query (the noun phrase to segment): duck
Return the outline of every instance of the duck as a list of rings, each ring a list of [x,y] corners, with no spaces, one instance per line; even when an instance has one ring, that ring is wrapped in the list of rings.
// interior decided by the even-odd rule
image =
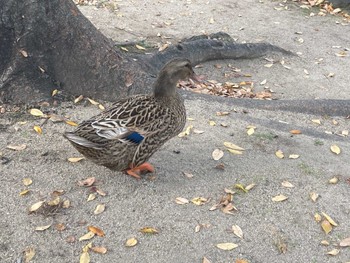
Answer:
[[[183,130],[186,120],[186,111],[183,98],[178,92],[177,83],[181,80],[187,80],[191,78],[195,81],[200,81],[195,73],[189,60],[184,58],[177,58],[166,63],[159,73],[153,87],[153,92],[148,95],[143,94],[135,95],[120,99],[112,104],[110,108],[91,118],[79,124],[75,130],[71,132],[65,132],[64,137],[85,157],[95,163],[106,167],[114,171],[120,171],[140,180],[140,174],[146,172],[154,173],[155,169],[151,164],[147,162],[152,155],[167,141],[177,135]]]

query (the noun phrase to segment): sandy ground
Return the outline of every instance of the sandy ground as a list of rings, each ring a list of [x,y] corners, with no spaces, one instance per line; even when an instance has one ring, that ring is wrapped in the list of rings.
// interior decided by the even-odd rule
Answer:
[[[350,236],[350,164],[350,137],[336,135],[350,128],[349,120],[342,116],[316,116],[299,113],[266,111],[236,107],[235,100],[185,94],[188,117],[195,119],[187,122],[205,133],[199,134],[192,133],[184,138],[173,138],[150,160],[156,167],[155,177],[146,175],[140,182],[120,173],[116,173],[85,160],[75,163],[68,162],[66,158],[80,156],[62,137],[62,132],[74,129],[63,123],[55,123],[28,115],[4,114],[0,120],[0,172],[2,184],[0,214],[0,262],[22,262],[23,251],[30,247],[35,249],[35,255],[31,262],[78,262],[83,247],[90,242],[109,249],[103,256],[90,251],[91,262],[202,262],[205,256],[211,263],[232,262],[242,258],[249,262],[328,262],[341,263],[350,262],[350,247],[339,247],[340,241]],[[340,16],[309,16],[310,12],[318,13],[318,9],[310,10],[302,9],[293,3],[281,5],[278,1],[157,1],[156,5],[137,0],[118,2],[114,12],[89,6],[82,7],[83,13],[108,36],[119,42],[155,39],[164,42],[207,32],[225,31],[240,41],[254,42],[263,40],[300,53],[300,57],[284,57],[284,66],[277,62],[270,68],[265,67],[269,62],[263,59],[213,62],[204,64],[198,71],[213,79],[236,82],[244,79],[225,79],[222,74],[229,63],[253,76],[248,80],[255,81],[257,91],[265,87],[258,84],[266,79],[266,86],[274,90],[279,99],[343,99],[350,103],[349,80],[350,56],[342,57],[334,55],[350,47],[348,41],[349,25],[344,25]],[[64,190],[61,200],[70,200],[70,207],[37,214],[28,214],[28,207],[37,202],[51,199],[51,193],[56,190]],[[99,112],[97,106],[65,103],[56,109],[58,114],[79,122]],[[224,188],[234,190],[233,203],[237,209],[231,216],[219,210],[209,211],[225,195]],[[88,203],[87,198],[93,189],[76,185],[78,181],[92,176],[96,177],[96,187],[105,192],[106,196],[97,195],[96,199]],[[332,217],[338,225],[327,235],[313,216],[323,212]],[[97,226],[105,232],[105,237],[95,237],[89,241],[78,241],[90,225]],[[181,206],[174,201],[178,197],[190,199],[198,197],[206,198],[210,201],[200,206],[190,203]],[[223,145],[224,141],[232,142],[246,149],[242,155],[230,154]],[[220,243],[236,243],[238,247],[229,251],[221,250],[215,246]],[[211,155],[215,148],[225,151],[221,160],[215,162]],[[233,187],[237,184],[247,185],[255,183],[255,187],[247,193]],[[158,229],[157,235],[144,234],[138,231],[146,226]],[[239,225],[243,232],[243,239],[230,232],[232,225]],[[135,247],[125,247],[125,241],[133,236],[139,241]],[[106,204],[106,210],[97,216],[93,213],[97,204]],[[20,151],[9,150],[5,146],[25,144],[27,149]],[[282,202],[275,202],[271,199],[281,193],[289,198]],[[249,137],[245,128],[249,125],[257,126],[255,133]],[[341,152],[338,156],[330,151],[331,145],[339,145]],[[44,134],[39,135],[33,131],[33,125],[41,125]],[[36,227],[51,224],[50,228],[41,232],[35,231]],[[30,178],[34,182],[25,188],[22,178]],[[286,157],[280,160],[274,153],[281,149]],[[295,186],[287,189],[280,184],[287,180]],[[310,197],[311,192],[320,194],[315,203]],[[302,135],[291,135],[291,129],[302,130]],[[339,254],[332,256],[325,253],[338,248]],[[299,154],[299,159],[288,159],[289,154]],[[339,182],[331,185],[328,181],[335,176]],[[18,195],[23,189],[31,189],[27,195]],[[220,111],[230,112],[225,116],[215,116]],[[223,70],[216,69],[213,64],[223,64]],[[224,170],[214,168],[220,163],[224,164]],[[184,172],[193,174],[192,178],[184,177]],[[216,126],[209,125],[209,120],[216,121]],[[321,240],[327,240],[330,245],[322,245]],[[202,225],[199,232],[195,232],[197,225]],[[321,124],[313,123],[316,118]],[[223,121],[228,127],[220,126]]]

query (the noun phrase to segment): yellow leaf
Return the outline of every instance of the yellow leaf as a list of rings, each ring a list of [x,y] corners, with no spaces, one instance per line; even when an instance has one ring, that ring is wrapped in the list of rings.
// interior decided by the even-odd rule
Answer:
[[[55,96],[58,92],[58,90],[56,89],[52,91],[52,97]]]
[[[223,151],[219,149],[215,149],[212,153],[212,158],[216,161],[220,160],[224,155],[224,152]]]
[[[105,236],[105,234],[103,230],[97,227],[93,226],[88,226],[88,230],[93,233],[101,237]]]
[[[214,121],[209,121],[209,125],[211,126],[215,126],[216,124],[216,122]]]
[[[312,201],[315,202],[316,202],[317,198],[318,200],[319,194],[315,192],[312,192],[309,194]]]
[[[243,152],[238,150],[231,149],[227,149],[230,153],[234,154],[239,155],[243,154]]]
[[[322,214],[327,220],[331,225],[336,226],[337,226],[337,224],[330,216],[323,212],[322,213]]]
[[[283,159],[284,157],[284,155],[282,151],[281,150],[277,150],[279,151],[275,152],[275,154],[278,158]]]
[[[254,183],[252,183],[245,187],[246,190],[249,191],[257,185]]]
[[[128,52],[128,49],[124,47],[120,47],[120,49],[122,49],[124,51]]]
[[[74,103],[78,103],[79,102],[84,98],[83,95],[80,95],[80,96],[74,99]]]
[[[22,181],[25,186],[28,186],[32,184],[32,179],[28,178],[23,178],[23,180]]]
[[[20,196],[22,196],[27,195],[30,191],[31,190],[28,189],[24,190],[20,192]]]
[[[150,234],[157,234],[160,232],[156,229],[151,227],[145,227],[141,229],[140,228],[140,232]]]
[[[66,209],[70,207],[70,200],[66,199],[68,200],[64,200],[62,203],[62,208]]]
[[[237,225],[232,225],[232,230],[234,234],[240,238],[243,238],[243,232],[241,228]]]
[[[190,121],[194,121],[196,119],[189,117],[187,117],[187,120]]]
[[[338,183],[338,179],[339,180],[337,177],[333,177],[333,178],[329,180],[330,185],[331,184],[334,184]]]
[[[91,250],[96,253],[103,254],[105,254],[107,251],[108,250],[104,247],[91,247]]]
[[[332,225],[328,222],[330,221],[324,220],[323,220],[321,224],[321,226],[325,233],[328,234],[330,231],[331,233],[332,227]]]
[[[38,134],[42,134],[42,130],[40,126],[35,125],[33,128]]]
[[[80,263],[90,263],[90,257],[88,252],[83,252],[80,257]]]
[[[44,116],[43,112],[38,109],[33,108],[33,110],[32,108],[29,112],[31,115],[40,117]]]
[[[96,197],[96,195],[92,193],[90,194],[89,195],[87,201],[91,201],[95,199]]]
[[[29,263],[34,257],[36,252],[35,253],[35,248],[31,247],[27,247],[29,248],[26,248],[24,252],[25,254],[25,263]]]
[[[181,197],[177,197],[175,200],[176,203],[181,205],[186,204],[190,203],[189,202],[189,200],[185,198]]]
[[[320,125],[321,123],[322,122],[318,119],[312,119],[311,121],[316,124]]]
[[[78,124],[72,121],[68,120],[66,120],[65,123],[71,126],[78,126]]]
[[[238,245],[234,243],[220,243],[216,245],[217,247],[218,248],[222,250],[232,250],[238,247]]]
[[[270,64],[265,64],[264,67],[271,68],[273,65],[273,63],[268,63]]]
[[[279,202],[284,201],[288,199],[289,198],[285,196],[281,194],[282,195],[278,195],[272,198],[272,201],[277,202]]]
[[[241,147],[230,142],[224,142],[224,146],[231,149],[240,151],[244,151],[245,149]]]
[[[83,249],[83,252],[87,252],[91,249],[92,245],[92,242],[91,242],[87,244],[83,247],[82,251]]]
[[[235,184],[234,187],[243,191],[246,193],[249,192],[245,189],[244,185],[240,184]]]
[[[51,227],[52,224],[48,224],[50,225],[40,226],[36,227],[35,230],[36,231],[43,231]]]
[[[290,154],[289,157],[289,159],[296,159],[300,157],[300,155],[294,154]]]
[[[59,196],[58,196],[52,200],[51,200],[46,203],[50,206],[56,206],[60,204],[60,200],[61,201]]]
[[[104,110],[105,110],[105,107],[101,104],[98,105],[99,109]]]
[[[326,240],[322,240],[320,243],[325,246],[329,246],[331,244]]]
[[[339,254],[340,250],[338,249],[334,249],[326,253],[329,255],[335,256]]]
[[[29,212],[34,212],[40,208],[44,203],[44,201],[40,201],[34,204],[29,208]]]
[[[89,98],[87,98],[91,104],[96,105],[100,104],[99,103]]]
[[[332,145],[331,148],[330,148],[333,153],[337,154],[337,155],[341,153],[341,149],[336,145]]]
[[[189,135],[192,129],[193,129],[193,125],[189,125],[185,130],[178,135],[178,137],[181,137],[179,138]]]
[[[255,130],[254,128],[249,128],[247,131],[247,133],[250,137],[250,135],[254,134]]]
[[[320,222],[322,219],[321,215],[317,213],[314,215],[314,217],[316,222]]]
[[[27,146],[25,144],[21,144],[19,145],[9,145],[5,147],[8,149],[10,149],[16,151],[21,151],[25,149],[26,149]]]
[[[105,208],[105,204],[98,204],[96,207],[95,211],[94,209],[94,214],[97,215],[102,213],[103,211],[104,213]]]
[[[147,49],[142,46],[136,44],[135,47],[140,50],[145,50]]]
[[[283,187],[289,188],[293,188],[295,186],[293,184],[288,181],[284,181],[281,183]]]
[[[72,163],[75,163],[80,161],[86,158],[84,157],[70,157],[72,158],[68,158],[68,161]]]
[[[196,197],[192,199],[191,202],[196,205],[202,205],[206,203],[207,201],[208,203],[208,199],[203,197]]]
[[[125,246],[127,247],[131,247],[135,246],[138,242],[138,241],[137,239],[133,237],[134,238],[130,238],[126,241]]]
[[[95,235],[96,234],[90,231],[89,232],[79,238],[79,241],[83,241],[88,240],[94,237]]]

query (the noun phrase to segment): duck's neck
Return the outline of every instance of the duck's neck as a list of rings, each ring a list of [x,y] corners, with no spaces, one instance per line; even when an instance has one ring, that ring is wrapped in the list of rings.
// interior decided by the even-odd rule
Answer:
[[[161,72],[159,75],[157,80],[154,86],[154,96],[158,98],[171,97],[176,96],[177,94],[176,87],[178,80],[179,79],[173,79],[165,72]]]

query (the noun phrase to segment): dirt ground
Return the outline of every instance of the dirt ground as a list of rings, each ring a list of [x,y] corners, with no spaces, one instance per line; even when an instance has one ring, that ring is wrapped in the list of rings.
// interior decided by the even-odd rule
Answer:
[[[350,121],[348,116],[314,115],[284,111],[279,112],[238,107],[235,99],[229,99],[184,93],[189,120],[187,125],[204,132],[172,139],[149,160],[157,167],[154,176],[146,175],[140,182],[123,174],[114,172],[85,160],[75,163],[68,162],[67,158],[80,156],[61,134],[74,128],[62,122],[55,123],[27,114],[2,114],[0,120],[0,173],[3,189],[0,193],[1,206],[0,245],[0,263],[26,262],[23,251],[36,250],[31,262],[44,263],[78,262],[84,246],[90,243],[107,248],[107,253],[101,254],[89,251],[91,262],[174,262],[178,263],[199,262],[223,263],[232,262],[280,262],[341,263],[350,262],[350,247],[339,247],[340,241],[350,237],[350,142],[346,133],[350,128]],[[269,1],[194,1],[109,1],[104,7],[82,6],[81,10],[101,31],[118,42],[147,40],[162,43],[204,33],[225,31],[240,42],[266,41],[299,54],[295,57],[270,56],[276,61],[270,68],[266,59],[217,61],[206,63],[195,71],[217,81],[254,81],[256,90],[273,89],[275,97],[283,100],[320,99],[340,99],[350,104],[349,79],[349,24],[339,16],[318,16],[319,8],[305,9],[293,2]],[[68,102],[55,109],[59,116],[67,116],[71,121],[79,122],[100,112],[98,106],[82,102],[75,104]],[[47,208],[28,215],[28,208],[36,202],[51,200],[53,191],[64,190],[59,200],[70,200],[69,208]],[[210,211],[226,195],[234,190],[232,203],[237,209],[232,215],[223,213],[220,208]],[[229,70],[228,63],[253,76],[248,78],[225,78],[223,74]],[[106,232],[104,237],[96,236],[86,241],[78,241],[92,224]],[[322,212],[330,216],[337,224],[327,235],[320,225],[325,218]],[[191,203],[180,205],[174,201],[179,197],[191,200],[200,196],[208,201],[200,205]],[[239,155],[228,152],[223,142],[232,142],[244,148],[243,154]],[[91,177],[97,178],[93,188],[80,186],[76,182]],[[218,162],[212,159],[212,151],[220,148],[225,154]],[[221,243],[234,243],[239,246],[231,250],[222,250],[216,246]],[[139,231],[145,227],[152,227],[158,230],[159,234],[144,234]],[[243,239],[232,233],[232,225],[237,225],[243,230]],[[133,247],[125,247],[125,241],[135,237],[139,242]],[[11,150],[6,146],[26,144],[26,149],[18,151]],[[248,185],[254,183],[255,187],[245,193],[236,184]],[[99,214],[93,214],[97,204],[105,204],[106,210]],[[271,199],[279,195],[288,197],[286,201],[276,202]],[[247,135],[247,125],[256,126],[254,134]],[[341,150],[340,154],[333,153],[329,148],[336,144]],[[40,136],[33,129],[34,125],[40,126],[43,132]],[[30,178],[33,182],[28,186],[23,185],[23,178]],[[44,231],[35,231],[35,227],[52,225]],[[276,156],[277,149],[283,151],[285,157],[281,159]],[[96,200],[86,201],[92,192],[96,195]],[[300,130],[302,134],[292,135],[290,130]],[[286,181],[294,185],[290,188],[281,185]],[[216,112],[230,112],[224,116],[217,116]],[[315,220],[315,214],[321,215],[321,223]],[[19,195],[24,189],[29,189],[30,193]],[[300,156],[296,159],[288,158],[291,154]],[[335,177],[338,181],[333,184],[328,181]],[[96,193],[97,189],[102,190],[106,196]],[[317,194],[318,198],[314,201],[309,197]],[[194,175],[190,179],[185,173]],[[214,127],[208,121],[215,121]]]

